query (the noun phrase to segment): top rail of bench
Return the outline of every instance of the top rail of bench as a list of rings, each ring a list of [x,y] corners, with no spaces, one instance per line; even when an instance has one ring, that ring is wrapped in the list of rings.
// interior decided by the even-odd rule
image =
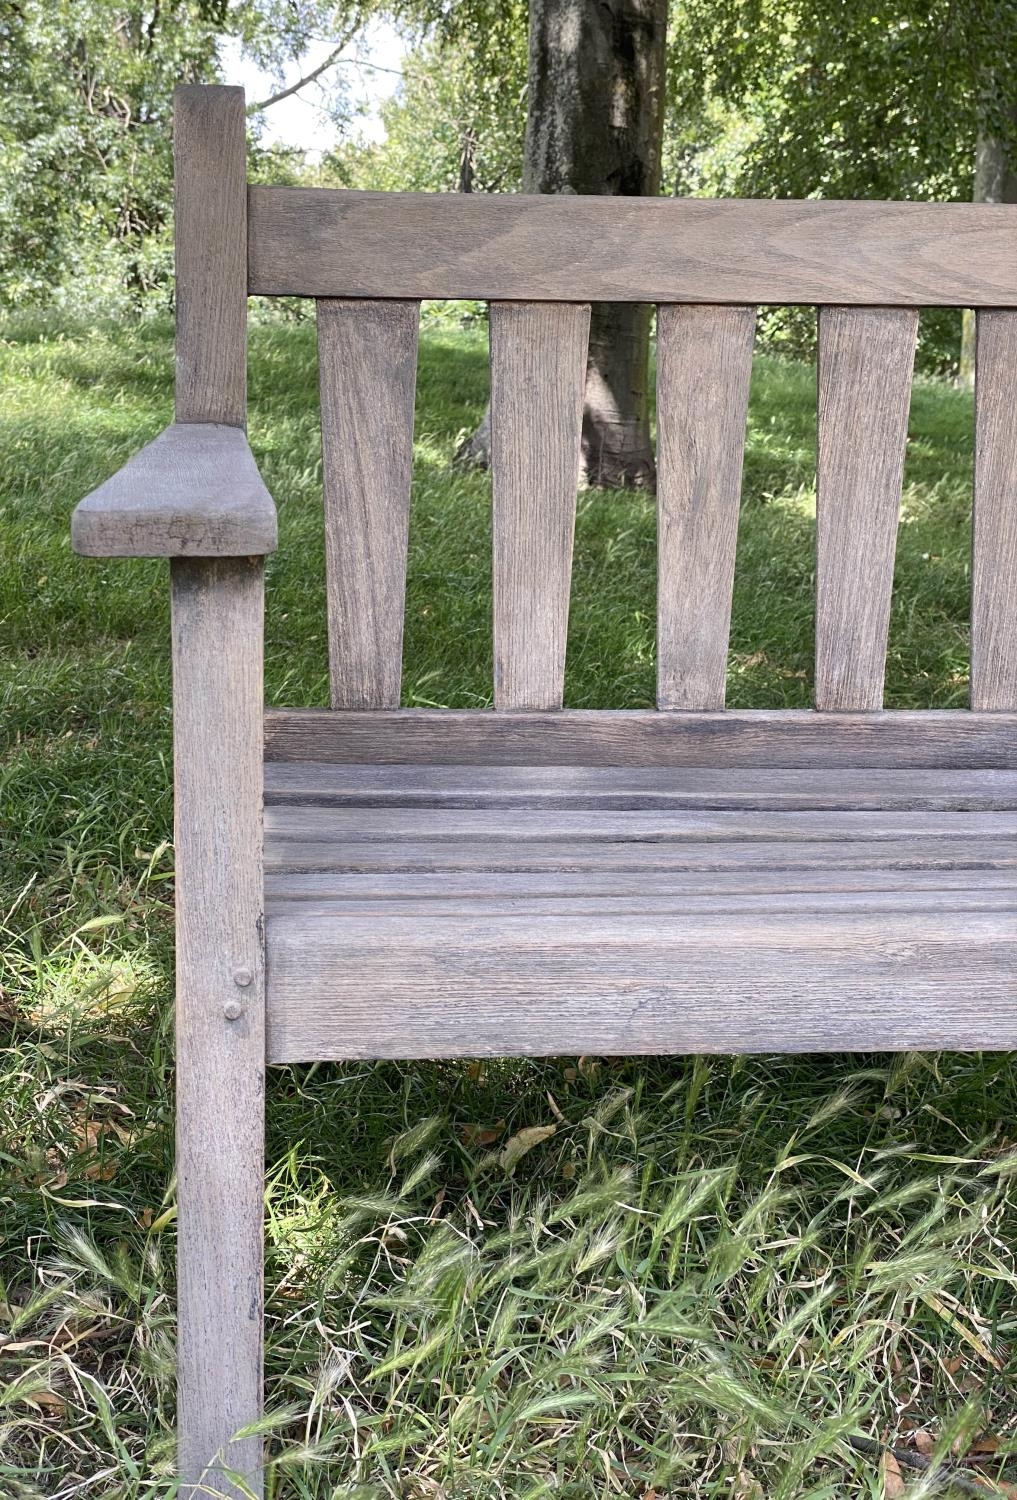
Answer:
[[[329,297],[474,299],[583,302],[605,301],[992,307],[1017,307],[1017,205],[915,202],[747,200],[407,193],[253,186],[248,189],[248,291],[253,294]]]

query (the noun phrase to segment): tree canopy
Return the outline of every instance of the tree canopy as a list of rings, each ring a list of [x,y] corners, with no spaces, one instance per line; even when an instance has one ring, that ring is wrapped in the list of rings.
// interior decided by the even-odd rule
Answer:
[[[515,192],[521,187],[527,94],[526,0],[150,0],[12,0],[0,13],[0,303],[10,306],[79,299],[121,309],[167,293],[170,265],[168,226],[171,201],[170,110],[173,83],[220,78],[224,43],[232,42],[279,78],[297,73],[312,41],[350,42],[373,16],[385,15],[402,27],[408,48],[400,88],[384,109],[385,140],[371,145],[358,138],[339,68],[324,71],[328,106],[346,128],[339,148],[313,169],[316,180],[388,188]],[[771,0],[671,0],[662,191],[767,196],[971,197],[979,141],[1017,162],[1017,0]],[[295,153],[267,155],[259,143],[261,117],[251,118],[252,175],[306,179],[313,170]]]

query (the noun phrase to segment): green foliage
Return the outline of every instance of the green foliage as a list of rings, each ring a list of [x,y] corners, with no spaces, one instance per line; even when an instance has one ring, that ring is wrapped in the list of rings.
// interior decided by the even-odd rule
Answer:
[[[168,306],[172,257],[168,230],[172,198],[171,128],[173,86],[178,82],[212,82],[219,76],[219,47],[231,36],[275,71],[300,54],[313,36],[361,26],[371,7],[312,0],[156,0],[18,0],[0,10],[0,86],[5,105],[0,118],[0,305],[18,307],[55,300],[86,314],[98,303],[110,310],[139,310],[156,290]],[[332,108],[342,110],[341,79],[336,78]]]
[[[401,88],[381,109],[386,138],[376,146],[348,145],[335,154],[328,166],[344,185],[366,188],[443,191],[516,191],[521,185],[526,113],[526,7],[514,0],[505,7],[496,28],[500,40],[497,65],[491,68],[491,36],[465,32],[453,41],[431,38],[405,57]]]

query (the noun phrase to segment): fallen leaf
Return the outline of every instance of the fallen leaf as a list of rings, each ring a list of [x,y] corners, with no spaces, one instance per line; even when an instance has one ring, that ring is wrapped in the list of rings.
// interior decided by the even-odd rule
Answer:
[[[491,1127],[484,1127],[478,1124],[464,1124],[457,1127],[459,1133],[465,1144],[477,1146],[485,1146],[493,1144],[503,1134],[506,1122],[503,1118]]]
[[[554,1125],[526,1127],[508,1140],[499,1157],[500,1164],[507,1172],[511,1172],[520,1159],[540,1143],[556,1134],[557,1127]]]
[[[882,1457],[880,1466],[885,1500],[899,1500],[906,1492],[906,1487],[899,1464],[892,1453],[885,1452]]]
[[[919,1453],[927,1456],[933,1454],[936,1444],[936,1440],[932,1432],[926,1429],[918,1429],[913,1436],[914,1446]]]

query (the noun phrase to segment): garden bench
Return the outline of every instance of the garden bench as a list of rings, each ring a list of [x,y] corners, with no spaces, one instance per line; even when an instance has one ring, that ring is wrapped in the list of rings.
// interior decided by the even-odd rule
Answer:
[[[243,92],[186,86],[176,100],[177,421],[75,511],[73,537],[79,553],[171,558],[176,810],[180,1473],[190,1494],[235,1494],[230,1468],[260,1494],[260,1439],[231,1437],[261,1411],[264,1065],[331,1058],[1017,1047],[1017,207],[390,194],[246,186]],[[401,710],[399,700],[418,307],[425,296],[491,302],[494,711]],[[659,470],[658,709],[637,712],[564,711],[562,689],[590,300],[657,303]],[[819,306],[815,709],[726,712],[723,695],[755,306],[788,302]],[[970,709],[884,712],[883,679],[918,308],[978,308]],[[276,516],[245,439],[245,302],[249,293],[317,298],[332,709],[263,712],[263,557],[276,547]]]

